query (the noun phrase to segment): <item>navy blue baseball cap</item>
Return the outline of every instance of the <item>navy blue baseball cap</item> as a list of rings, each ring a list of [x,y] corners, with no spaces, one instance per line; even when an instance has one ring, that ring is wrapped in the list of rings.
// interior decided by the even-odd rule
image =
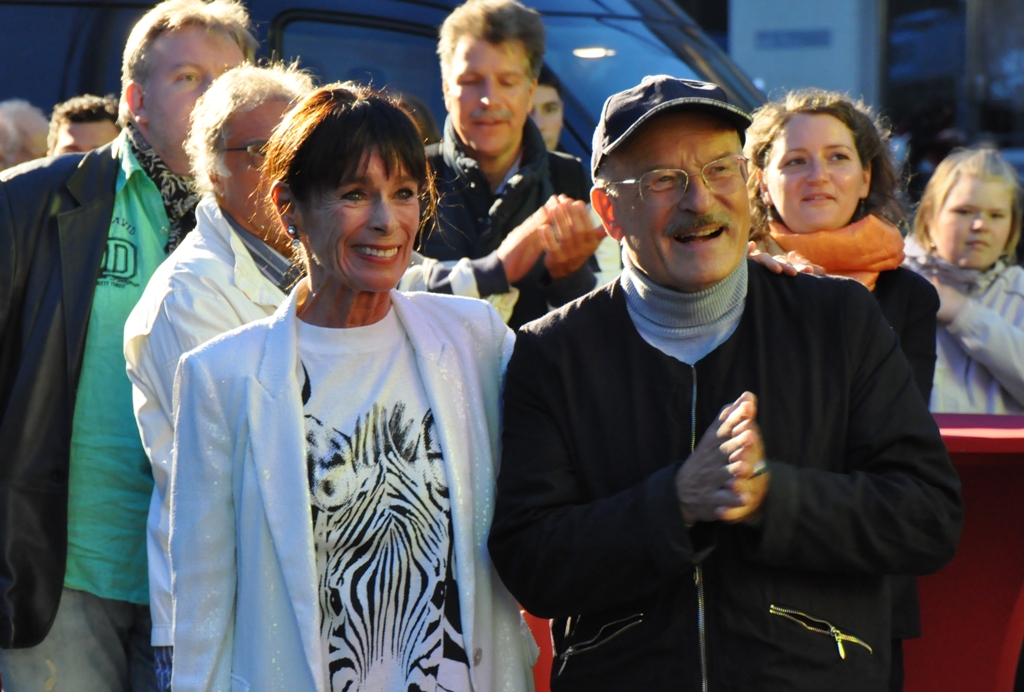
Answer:
[[[725,91],[719,86],[713,83],[675,78],[667,75],[646,76],[639,85],[612,95],[605,101],[600,120],[594,132],[592,155],[592,174],[596,179],[598,170],[605,157],[637,131],[643,124],[656,115],[672,110],[686,110],[703,111],[717,116],[736,127],[742,143],[745,139],[745,131],[752,122],[750,115],[738,107],[729,103]]]

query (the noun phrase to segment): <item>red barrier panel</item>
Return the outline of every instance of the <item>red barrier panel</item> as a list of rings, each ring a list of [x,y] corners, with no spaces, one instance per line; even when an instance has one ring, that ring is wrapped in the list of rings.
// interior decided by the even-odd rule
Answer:
[[[539,618],[524,612],[525,618],[540,649],[540,654],[533,670],[536,692],[550,692],[550,677],[553,663],[552,644],[549,620]]]
[[[965,512],[964,528],[957,554],[948,566],[935,575],[919,578],[923,638],[905,642],[906,692],[932,692],[936,690],[956,690],[960,692],[1012,692],[1024,634],[1024,422],[1023,416],[935,415],[962,483]]]
[[[923,637],[905,642],[906,692],[934,692],[947,689],[959,692],[1013,692],[1015,674],[1024,636],[1024,416],[935,415],[962,483],[966,517],[958,553],[940,573],[919,579]],[[549,692],[552,661],[549,622],[526,614],[526,619],[542,651],[534,671],[537,692]]]

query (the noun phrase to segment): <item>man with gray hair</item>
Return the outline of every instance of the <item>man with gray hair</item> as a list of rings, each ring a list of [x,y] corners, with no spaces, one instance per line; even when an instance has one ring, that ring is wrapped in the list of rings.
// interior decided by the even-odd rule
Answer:
[[[0,170],[11,168],[25,162],[46,156],[47,146],[48,121],[43,111],[23,99],[10,99],[0,102],[0,122],[7,123],[9,136],[5,138],[6,142],[0,142]]]
[[[291,243],[270,211],[260,171],[266,142],[291,105],[312,90],[312,81],[306,74],[278,65],[268,67],[238,66],[217,79],[195,105],[187,147],[198,190],[205,194],[197,208],[197,226],[153,276],[126,323],[124,348],[128,375],[133,385],[135,414],[155,481],[148,523],[149,584],[154,646],[169,647],[172,643],[172,601],[169,553],[169,482],[171,471],[173,431],[173,383],[179,356],[226,331],[272,314],[300,274],[291,260]],[[159,677],[170,686],[170,668],[160,667]]]
[[[0,492],[0,570],[0,670],[6,690],[98,691],[155,689],[146,545],[146,522],[153,491],[153,475],[133,416],[131,383],[125,372],[122,329],[151,275],[194,223],[188,159],[183,148],[189,115],[197,99],[218,75],[252,57],[256,47],[245,8],[234,0],[167,0],[147,12],[132,30],[123,55],[121,117],[126,129],[112,143],[89,152],[34,161],[0,175],[0,408],[0,448],[4,449]]]
[[[624,271],[617,281],[521,329],[505,376],[502,463],[488,548],[502,581],[529,611],[552,619],[556,658],[551,681],[554,692],[620,690],[863,692],[887,690],[891,651],[888,574],[922,574],[938,570],[954,555],[963,518],[959,481],[904,355],[872,295],[856,282],[823,276],[782,277],[746,258],[750,221],[742,140],[751,119],[717,85],[658,74],[608,98],[594,136],[592,201],[610,234],[623,245]]]
[[[547,151],[540,132],[529,117],[544,53],[545,30],[539,15],[514,0],[471,0],[453,11],[442,25],[438,44],[447,114],[442,142],[428,147],[428,159],[436,177],[441,200],[435,225],[423,238],[421,254],[442,262],[429,268],[427,290],[490,297],[511,326],[516,327],[591,290],[596,282],[589,260],[605,232],[591,220],[586,203],[588,181],[579,161],[569,155]]]

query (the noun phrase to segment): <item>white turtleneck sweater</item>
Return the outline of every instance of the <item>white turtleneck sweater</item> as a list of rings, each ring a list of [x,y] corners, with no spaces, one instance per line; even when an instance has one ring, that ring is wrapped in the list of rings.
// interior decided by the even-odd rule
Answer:
[[[748,283],[748,270],[745,258],[728,276],[709,288],[698,292],[686,293],[657,285],[632,262],[624,247],[622,255],[624,268],[621,277],[629,316],[643,339],[658,350],[686,364],[694,364],[727,340],[734,332],[743,313]]]

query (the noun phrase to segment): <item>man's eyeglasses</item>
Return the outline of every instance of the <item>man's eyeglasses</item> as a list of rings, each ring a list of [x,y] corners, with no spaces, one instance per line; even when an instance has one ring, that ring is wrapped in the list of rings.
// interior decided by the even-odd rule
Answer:
[[[267,142],[263,141],[250,144],[244,147],[235,147],[222,149],[225,152],[247,152],[249,156],[251,166],[257,169],[261,167],[265,159]]]
[[[645,202],[665,206],[677,204],[682,198],[688,188],[690,174],[680,169],[659,169],[646,172],[640,178],[604,183],[604,187],[624,185],[637,185],[641,199]],[[748,159],[741,155],[737,154],[724,157],[705,164],[701,170],[700,176],[710,193],[726,195],[733,193],[746,185],[748,172],[747,165]]]

